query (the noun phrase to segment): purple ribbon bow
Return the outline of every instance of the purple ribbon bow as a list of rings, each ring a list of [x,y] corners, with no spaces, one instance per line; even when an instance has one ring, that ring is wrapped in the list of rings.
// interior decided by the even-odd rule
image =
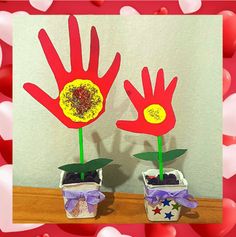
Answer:
[[[161,201],[165,199],[170,198],[172,199],[183,206],[190,208],[196,208],[198,204],[197,203],[197,202],[193,200],[189,200],[189,198],[193,198],[188,192],[188,190],[184,190],[172,192],[162,190],[150,189],[146,189],[146,193],[145,198],[148,202],[150,204],[155,205],[159,203]]]
[[[105,199],[105,195],[99,191],[97,190],[93,190],[91,191],[63,191],[63,195],[67,200],[66,204],[65,205],[65,209],[69,212],[71,212],[76,206],[80,198],[84,198],[87,203],[89,213],[93,212],[95,207],[94,206]]]

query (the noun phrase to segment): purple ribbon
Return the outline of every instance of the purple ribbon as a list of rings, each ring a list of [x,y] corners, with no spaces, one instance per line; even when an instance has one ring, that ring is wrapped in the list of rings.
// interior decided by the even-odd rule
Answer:
[[[172,199],[183,206],[190,208],[196,208],[198,204],[197,203],[195,200],[189,200],[190,198],[193,199],[193,195],[192,197],[188,192],[188,190],[184,190],[172,192],[162,190],[152,189],[147,189],[146,187],[146,193],[145,198],[148,202],[149,204],[154,205],[158,204],[161,201],[165,199],[170,198]]]
[[[63,191],[63,195],[67,200],[66,204],[65,205],[65,209],[69,212],[71,212],[76,206],[80,198],[84,198],[87,203],[89,213],[93,212],[96,204],[97,204],[105,199],[105,195],[99,191],[97,190],[93,190],[91,191]]]

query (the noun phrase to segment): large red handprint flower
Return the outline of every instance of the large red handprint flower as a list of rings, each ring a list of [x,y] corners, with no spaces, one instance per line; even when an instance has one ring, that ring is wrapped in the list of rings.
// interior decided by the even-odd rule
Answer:
[[[84,70],[83,66],[80,35],[78,24],[76,19],[74,16],[70,16],[68,22],[69,27],[70,47],[71,71],[67,73],[54,47],[45,30],[40,30],[39,35],[39,39],[48,62],[57,82],[59,93],[58,97],[54,99],[37,86],[31,83],[25,83],[24,88],[31,96],[44,106],[65,125],[70,128],[81,128],[94,121],[105,111],[106,97],[117,75],[120,65],[120,54],[117,53],[108,71],[101,77],[98,76],[99,50],[99,39],[95,27],[92,27],[91,32],[90,57],[88,69]]]
[[[155,88],[153,93],[149,72],[145,66],[142,71],[142,80],[144,92],[144,96],[141,95],[131,83],[127,79],[124,83],[124,87],[126,92],[138,113],[138,118],[134,121],[117,121],[117,127],[121,129],[137,133],[142,133],[154,135],[159,136],[163,135],[173,129],[175,125],[176,120],[174,112],[172,106],[172,98],[177,82],[177,77],[173,78],[166,90],[164,84],[164,79],[163,70],[161,69],[157,72],[156,83]]]

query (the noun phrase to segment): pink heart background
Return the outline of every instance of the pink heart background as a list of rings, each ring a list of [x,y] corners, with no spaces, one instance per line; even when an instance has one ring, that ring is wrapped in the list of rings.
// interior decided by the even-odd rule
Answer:
[[[165,7],[161,7],[160,9],[154,12],[154,15],[167,15],[168,13],[168,9]]]
[[[13,120],[12,115],[12,102],[8,101],[3,101],[5,102],[0,103],[0,116],[1,120],[0,127],[0,136],[5,140],[12,140],[12,124]]]
[[[29,0],[29,1],[32,7],[33,6],[35,9],[45,12],[49,9],[53,2],[53,0]]]
[[[201,8],[202,4],[202,1],[200,0],[179,0],[179,5],[184,14],[188,14],[193,13],[197,11]]]
[[[97,235],[97,237],[132,237],[128,235],[124,235],[119,232],[116,228],[112,227],[103,227],[105,228],[101,229]]]
[[[5,65],[0,68],[0,104],[3,101],[7,101],[11,100],[12,96],[12,65]],[[7,97],[9,98],[6,98]]]
[[[236,92],[225,99],[223,103],[223,134],[226,135],[232,136],[236,136]]]
[[[223,144],[227,146],[234,144],[236,144],[236,136],[231,136],[223,135]]]
[[[13,16],[28,15],[28,13],[24,11],[19,11],[12,13],[5,11],[0,11],[0,39],[1,39],[5,42],[10,45],[12,45],[12,18]]]
[[[229,91],[231,84],[231,75],[228,70],[224,69],[223,70],[223,96]]]
[[[0,186],[0,192],[1,196],[0,201],[0,230],[3,232],[16,232],[28,230],[36,228],[42,225],[28,224],[13,224],[12,221],[12,165],[5,165],[0,167],[0,181],[1,179]]]
[[[6,140],[8,141],[3,140],[0,136],[0,152],[2,156],[1,158],[5,160],[3,161],[8,164],[12,164],[12,140]]]
[[[100,7],[103,5],[105,0],[91,0],[91,1],[95,6]]]
[[[125,6],[121,8],[120,11],[120,15],[126,16],[133,15],[139,15],[140,13],[134,8],[130,6]]]
[[[145,233],[147,237],[154,237],[158,236],[165,237],[175,237],[177,233],[176,230],[176,229],[173,225],[169,224],[149,224],[145,226]]]
[[[221,11],[219,14],[223,15],[223,53],[224,57],[232,58],[236,50],[236,16],[235,12],[227,10],[225,11]]]
[[[0,68],[2,64],[2,48],[0,44]]]
[[[228,146],[223,146],[223,174],[224,178],[230,179],[228,178],[230,178],[236,174],[236,144]]]
[[[3,157],[1,153],[0,154],[0,166],[2,166],[6,164],[6,162]]]

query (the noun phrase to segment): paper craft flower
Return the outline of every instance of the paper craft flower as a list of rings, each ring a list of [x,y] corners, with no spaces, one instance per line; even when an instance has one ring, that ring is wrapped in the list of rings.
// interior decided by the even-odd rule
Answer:
[[[177,77],[173,78],[167,88],[165,90],[164,81],[164,76],[162,68],[157,73],[155,89],[153,93],[153,91],[147,66],[142,71],[142,80],[144,93],[143,97],[132,84],[127,80],[124,83],[124,87],[126,92],[138,113],[138,118],[133,121],[117,121],[116,126],[121,129],[137,133],[143,133],[158,136],[165,134],[174,128],[176,120],[174,112],[172,106],[172,98],[177,82]]]
[[[97,117],[99,113],[103,107],[103,96],[100,91],[99,87],[89,80],[80,80],[78,79],[66,84],[64,88],[60,94],[60,105],[65,115],[73,121],[78,122],[87,122]]]
[[[120,65],[120,54],[117,53],[108,71],[101,77],[98,76],[99,50],[99,39],[95,27],[91,28],[90,61],[89,62],[88,69],[84,70],[83,66],[80,35],[78,24],[76,19],[74,16],[70,16],[68,21],[69,29],[70,47],[71,71],[67,73],[52,43],[44,29],[40,30],[39,35],[39,39],[49,65],[55,77],[58,86],[59,94],[57,98],[51,98],[50,96],[37,86],[31,83],[25,83],[24,88],[31,96],[44,106],[65,125],[70,128],[81,128],[96,120],[105,110],[106,97],[117,75]]]

